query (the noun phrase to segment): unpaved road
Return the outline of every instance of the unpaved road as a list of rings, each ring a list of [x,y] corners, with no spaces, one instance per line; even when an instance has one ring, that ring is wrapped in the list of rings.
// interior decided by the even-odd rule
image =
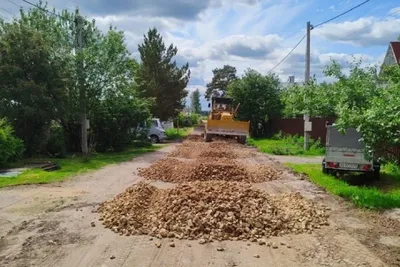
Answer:
[[[137,175],[138,168],[147,167],[176,148],[174,144],[157,151],[138,157],[129,162],[106,167],[101,170],[70,179],[66,182],[48,185],[15,187],[0,189],[0,266],[139,266],[188,266],[192,267],[209,266],[219,267],[224,266],[400,266],[400,222],[386,217],[376,212],[358,210],[337,198],[331,196],[301,177],[296,176],[287,170],[283,171],[281,179],[253,185],[272,194],[287,192],[299,192],[306,197],[330,207],[329,225],[310,234],[290,235],[270,239],[276,244],[290,244],[290,248],[280,245],[278,249],[240,241],[229,241],[209,243],[201,245],[195,240],[175,240],[176,247],[168,247],[168,239],[163,239],[161,248],[156,248],[154,240],[150,240],[148,236],[121,236],[103,227],[98,220],[99,214],[94,212],[98,204],[113,197],[122,192],[129,186],[144,180]],[[258,153],[244,161],[271,164],[278,168],[283,168],[280,164],[273,161],[265,155]],[[167,183],[153,182],[157,186],[163,188],[173,186]],[[217,251],[216,247],[224,247],[224,252]],[[256,259],[255,254],[261,256]],[[90,226],[93,221],[95,226]]]

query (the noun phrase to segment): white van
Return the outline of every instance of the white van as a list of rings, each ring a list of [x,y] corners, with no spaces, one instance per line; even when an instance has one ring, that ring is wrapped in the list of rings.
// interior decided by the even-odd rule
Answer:
[[[352,128],[346,129],[345,134],[339,132],[335,125],[328,125],[327,128],[326,149],[325,156],[322,163],[322,170],[324,173],[335,174],[354,172],[361,172],[367,174],[368,177],[378,179],[380,174],[380,164],[373,160],[371,155],[371,159],[367,159],[365,156],[365,145],[360,140],[362,135],[357,130]]]
[[[152,143],[159,143],[167,139],[167,137],[165,133],[165,130],[159,118],[153,118],[151,122],[151,126],[150,126],[148,135]]]

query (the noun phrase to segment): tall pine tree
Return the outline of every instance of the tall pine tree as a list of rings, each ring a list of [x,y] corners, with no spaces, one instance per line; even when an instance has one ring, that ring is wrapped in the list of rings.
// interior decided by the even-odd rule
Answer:
[[[200,94],[199,89],[196,89],[191,95],[191,106],[192,112],[197,113],[195,114],[200,114],[201,112]]]
[[[144,42],[138,46],[141,58],[141,63],[136,73],[135,79],[138,84],[140,94],[144,97],[153,99],[152,115],[163,120],[171,119],[184,107],[182,100],[189,94],[185,89],[190,77],[190,72],[188,63],[181,67],[178,67],[174,59],[178,50],[172,43],[167,49],[162,38],[155,27],[149,31],[144,37]]]

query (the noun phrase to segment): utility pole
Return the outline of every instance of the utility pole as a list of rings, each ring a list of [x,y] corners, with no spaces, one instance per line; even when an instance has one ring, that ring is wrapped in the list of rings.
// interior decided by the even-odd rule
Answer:
[[[311,23],[307,21],[307,29],[306,46],[305,67],[305,86],[309,85],[310,77],[310,34],[312,27]],[[304,150],[308,150],[309,148],[309,132],[308,125],[310,125],[309,120],[309,114],[304,114]],[[306,97],[304,94],[304,98]]]
[[[82,37],[83,33],[83,18],[78,14],[75,20],[76,25],[77,37],[78,67],[77,65],[78,72],[79,94],[80,117],[81,125],[81,143],[82,153],[87,156],[88,153],[87,134],[88,124],[86,110],[86,100],[85,79],[84,74],[83,41]]]

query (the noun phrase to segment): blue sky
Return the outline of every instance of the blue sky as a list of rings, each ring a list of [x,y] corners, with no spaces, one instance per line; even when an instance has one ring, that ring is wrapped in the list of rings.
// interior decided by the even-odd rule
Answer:
[[[58,9],[80,7],[83,14],[91,18],[95,18],[99,27],[105,30],[112,24],[125,31],[127,44],[132,54],[138,56],[137,46],[143,39],[143,34],[151,27],[157,27],[167,43],[173,42],[178,48],[177,63],[189,62],[192,74],[188,89],[192,91],[197,88],[204,93],[205,85],[212,79],[212,69],[228,64],[235,66],[240,76],[248,67],[265,74],[282,59],[304,34],[307,20],[316,25],[364,1],[362,0],[193,0],[75,0],[71,1],[55,0],[48,0],[49,6]],[[312,59],[311,72],[320,80],[324,79],[321,69],[334,58],[346,68],[347,62],[352,60],[353,55],[357,59],[362,58],[365,64],[381,64],[389,42],[397,39],[400,34],[400,0],[371,0],[366,4],[336,20],[315,29],[311,33],[311,47]],[[298,82],[304,79],[304,64],[305,42],[303,42],[285,62],[274,70],[285,82],[289,75],[295,75]],[[26,8],[30,7],[21,0],[0,0],[1,7],[16,15],[19,9],[13,2]],[[0,16],[12,17],[0,10]],[[202,103],[204,109],[207,105],[203,98]]]

